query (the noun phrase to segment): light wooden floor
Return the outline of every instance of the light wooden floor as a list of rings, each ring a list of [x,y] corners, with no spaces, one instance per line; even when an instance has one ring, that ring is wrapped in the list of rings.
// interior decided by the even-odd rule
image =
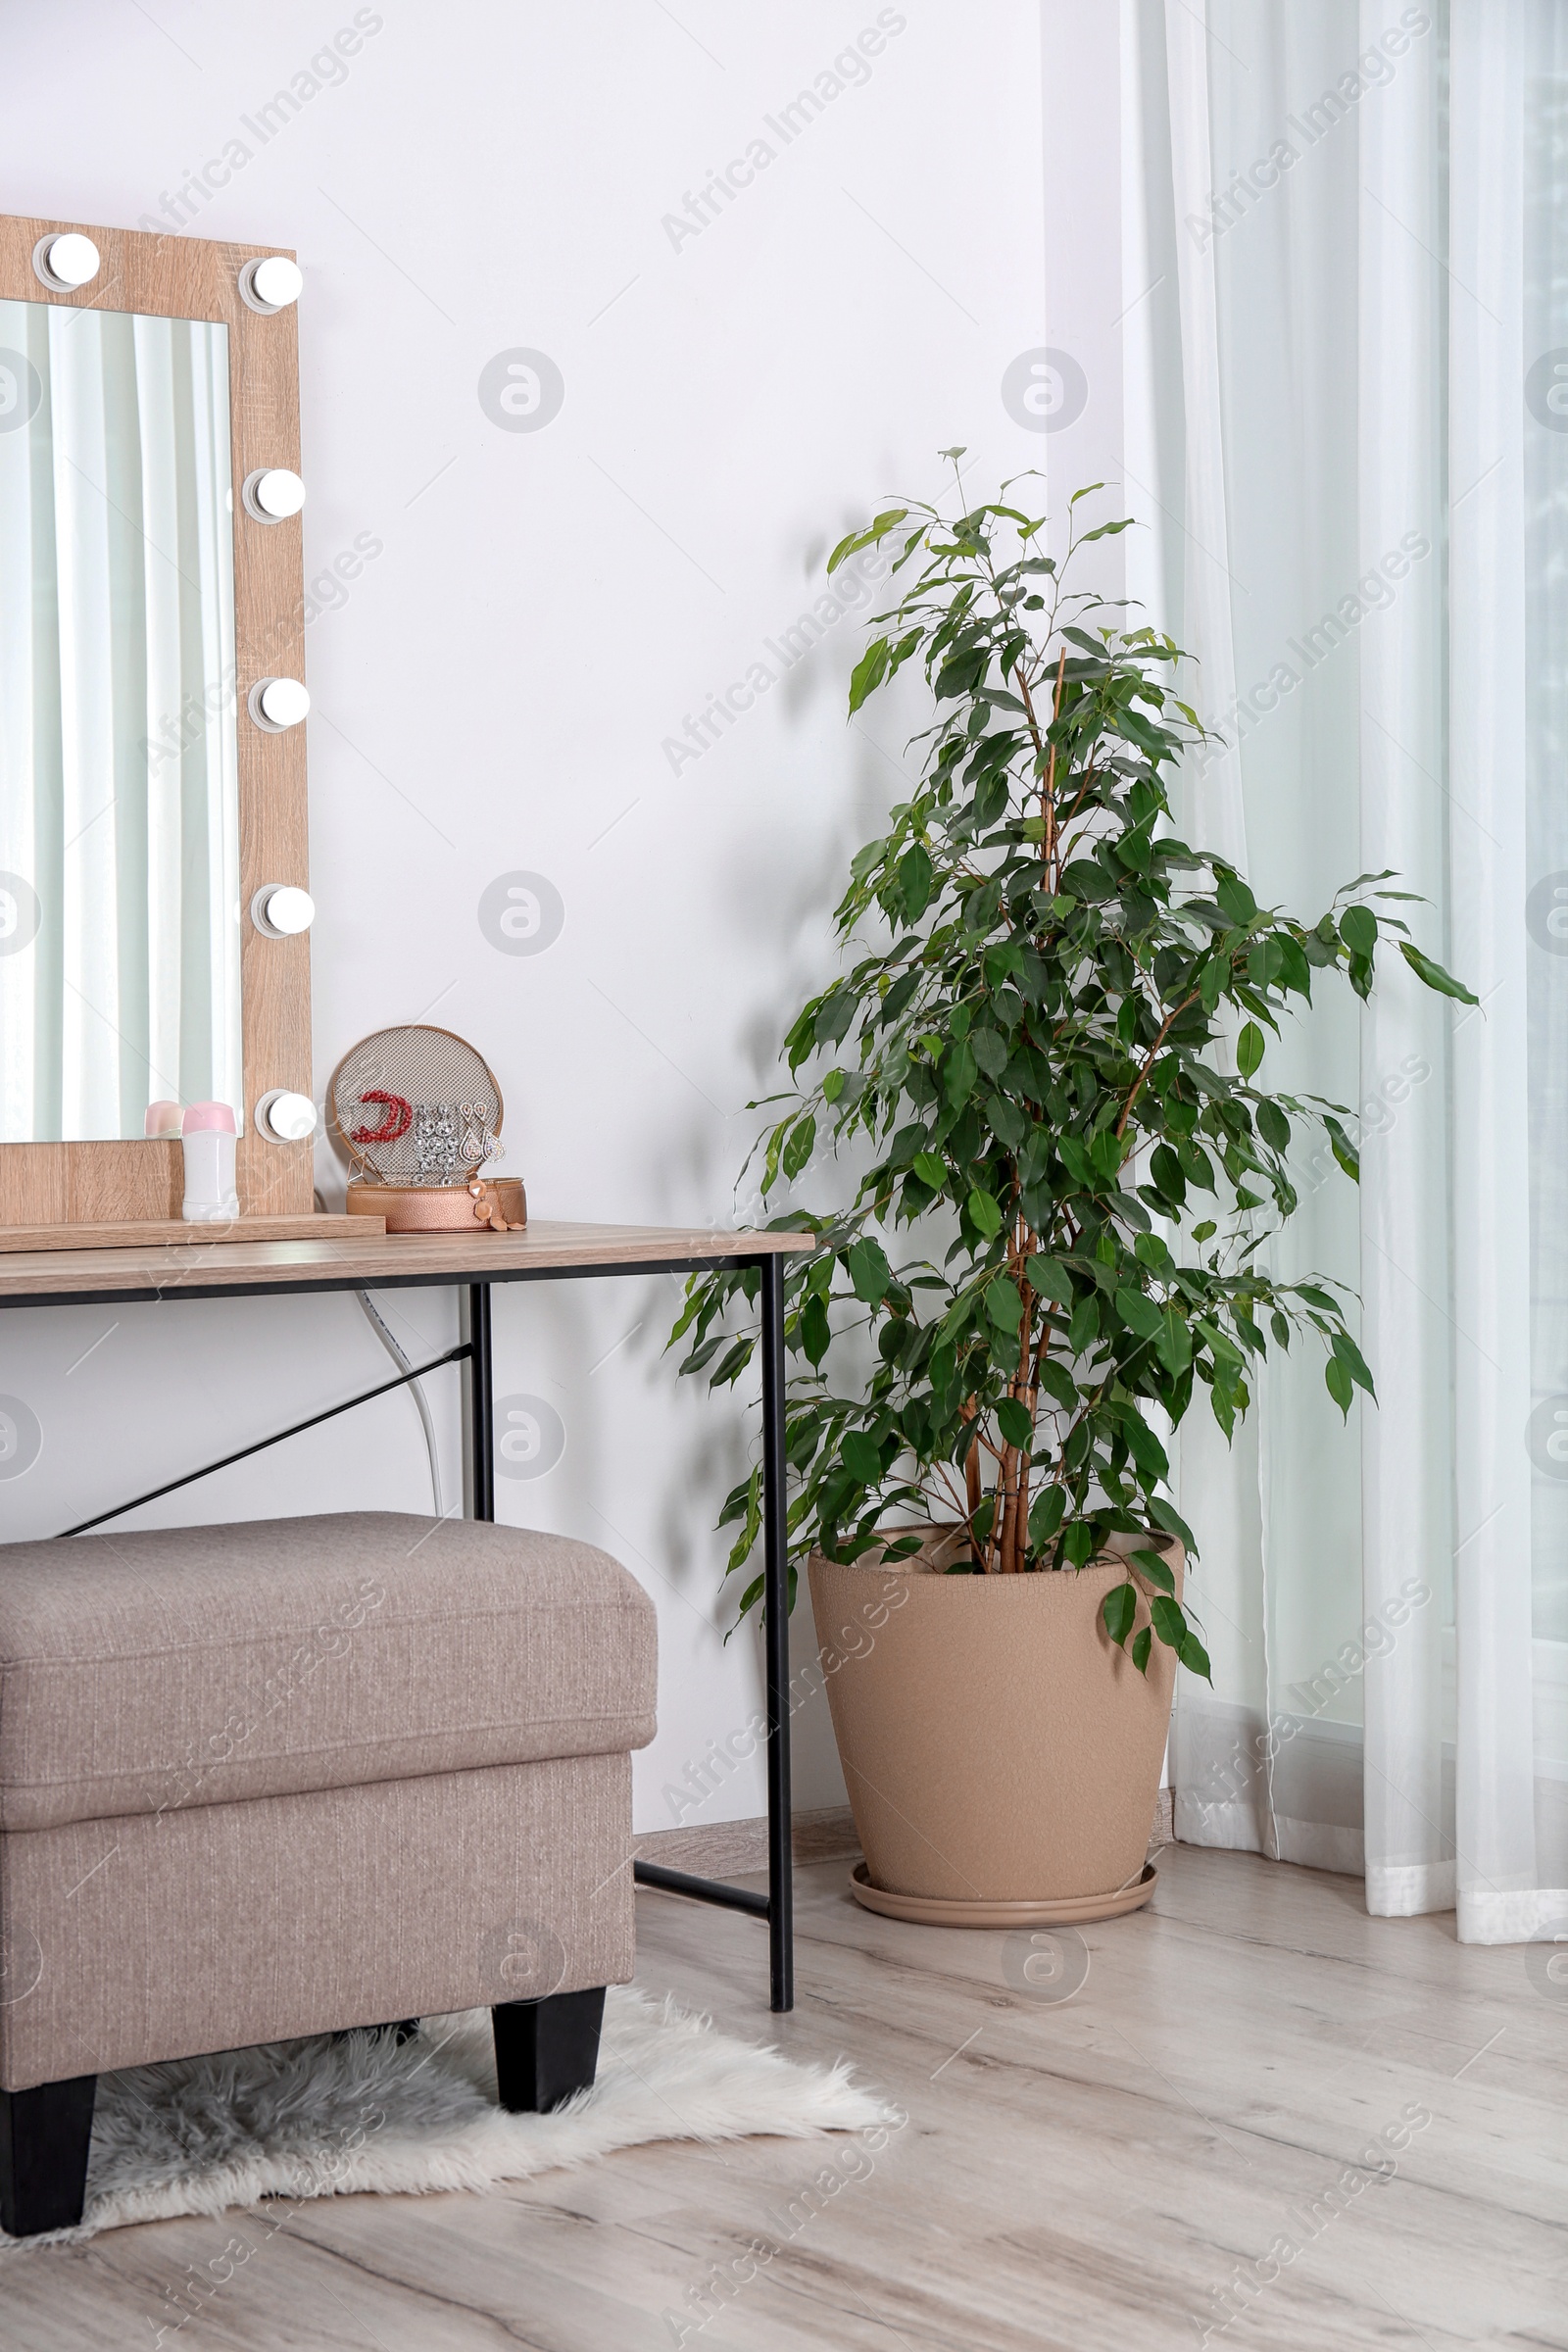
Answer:
[[[711,2009],[724,2026],[810,2055],[850,2054],[910,2117],[875,2163],[839,2161],[840,2187],[787,2240],[778,2217],[831,2159],[834,2142],[653,2147],[510,2194],[329,2200],[302,2210],[168,2346],[354,2352],[455,2352],[521,2345],[547,2352],[653,2352],[678,2340],[667,2320],[752,2238],[780,2249],[686,2344],[703,2352],[774,2352],[807,2345],[866,2352],[1085,2352],[1220,2344],[1242,2351],[1568,2346],[1568,1990],[1548,1998],[1520,1950],[1458,1948],[1450,1920],[1370,1921],[1355,1883],[1236,1855],[1168,1848],[1152,1909],[1086,1933],[1091,1971],[1072,2000],[1054,2004],[1008,1983],[1003,1936],[897,1927],[855,1908],[839,1862],[802,1874],[798,2011],[777,2021],[765,2014],[763,1932],[753,1921],[642,1894],[640,1982]],[[77,2250],[20,2256],[0,2280],[3,2352],[79,2352],[155,2346],[167,2289],[221,2249],[232,2225],[193,2220],[122,2230]],[[1375,2135],[1408,2110],[1427,2114],[1390,2179],[1324,2200]],[[1255,2287],[1222,2306],[1215,2293],[1262,2257]]]

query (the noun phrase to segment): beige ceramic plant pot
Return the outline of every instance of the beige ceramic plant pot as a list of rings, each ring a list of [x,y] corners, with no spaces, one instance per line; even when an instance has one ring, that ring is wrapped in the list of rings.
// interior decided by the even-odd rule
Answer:
[[[875,1555],[848,1567],[811,1553],[808,1578],[834,1730],[864,1859],[852,1889],[867,1907],[930,1924],[1004,1926],[1104,1918],[1139,1906],[1153,1889],[1146,1858],[1172,1703],[1175,1664],[1172,1650],[1155,1641],[1145,1678],[1103,1630],[1100,1603],[1126,1571],[1110,1556],[1082,1570],[984,1577],[940,1572],[954,1551],[953,1541],[931,1540],[911,1562],[886,1565]],[[1153,1538],[1181,1589],[1186,1554],[1174,1538]],[[1116,1539],[1116,1548],[1139,1548],[1151,1539]]]

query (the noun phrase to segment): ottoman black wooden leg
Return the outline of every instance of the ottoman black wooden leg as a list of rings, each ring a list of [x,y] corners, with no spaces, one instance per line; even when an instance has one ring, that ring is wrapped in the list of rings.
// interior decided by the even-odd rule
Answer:
[[[514,2113],[550,2112],[594,2082],[606,1989],[599,1987],[493,2006],[492,2010],[500,2105]]]
[[[0,2090],[0,2228],[18,2237],[77,2225],[82,2217],[96,2077],[90,2074],[19,2091]]]

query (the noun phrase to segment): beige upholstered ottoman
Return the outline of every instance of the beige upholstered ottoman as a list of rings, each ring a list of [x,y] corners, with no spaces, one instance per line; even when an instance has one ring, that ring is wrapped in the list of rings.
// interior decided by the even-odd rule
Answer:
[[[653,1605],[625,1569],[591,1545],[487,1524],[361,1513],[0,1546],[0,2224],[20,2235],[79,2220],[96,2074],[124,2066],[480,2005],[494,2007],[503,2104],[547,2107],[593,2079],[604,1986],[631,1977],[634,1951],[629,1752],[655,1733],[656,1642]]]

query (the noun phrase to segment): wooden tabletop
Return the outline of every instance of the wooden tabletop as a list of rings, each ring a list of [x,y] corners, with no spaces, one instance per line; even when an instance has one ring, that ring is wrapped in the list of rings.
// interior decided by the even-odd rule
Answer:
[[[501,1281],[650,1268],[677,1269],[810,1249],[812,1238],[797,1233],[603,1225],[540,1220],[515,1233],[387,1235],[234,1243],[191,1241],[166,1245],[0,1253],[0,1306],[112,1298],[160,1298],[185,1293],[240,1295],[270,1291],[459,1285],[486,1276]]]

